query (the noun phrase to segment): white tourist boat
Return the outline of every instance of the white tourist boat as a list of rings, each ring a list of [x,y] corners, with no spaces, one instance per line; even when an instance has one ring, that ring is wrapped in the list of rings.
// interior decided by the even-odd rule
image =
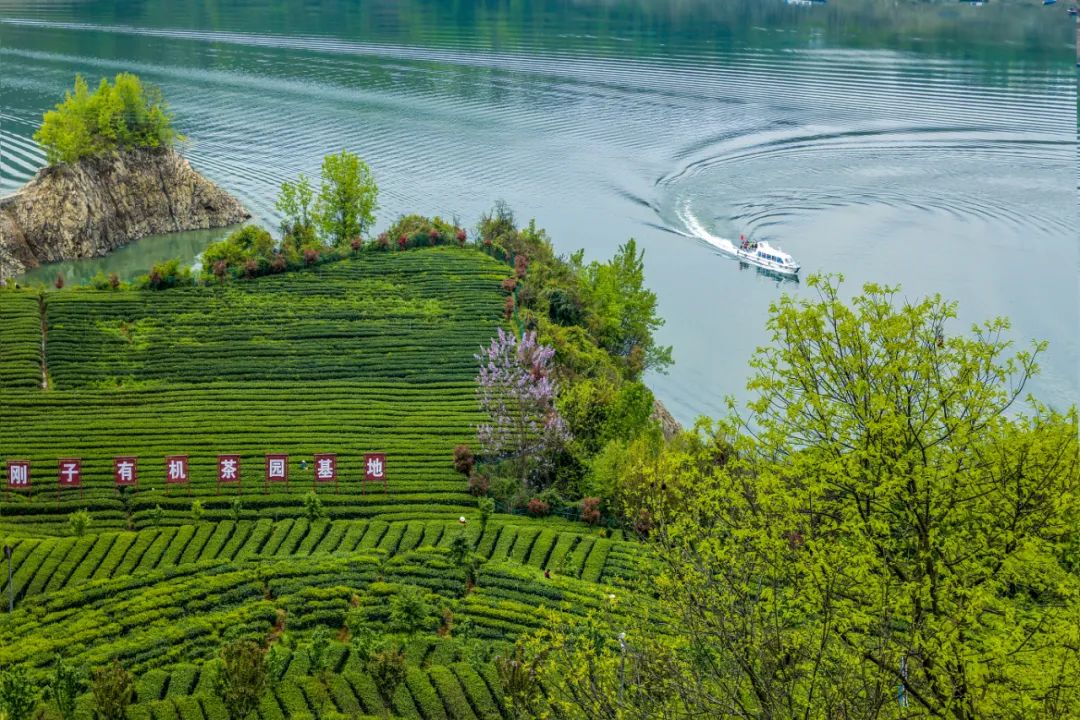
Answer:
[[[735,250],[737,257],[742,261],[782,275],[795,276],[799,273],[800,267],[790,255],[764,241],[758,242],[747,241],[744,236]]]

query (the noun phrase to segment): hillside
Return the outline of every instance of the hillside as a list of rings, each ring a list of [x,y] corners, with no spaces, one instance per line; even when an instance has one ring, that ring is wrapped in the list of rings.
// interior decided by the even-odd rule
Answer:
[[[615,533],[563,520],[494,515],[482,529],[476,503],[450,462],[454,445],[470,440],[478,420],[473,356],[500,323],[508,267],[473,249],[440,248],[398,253],[370,253],[296,272],[218,286],[154,291],[0,291],[0,396],[5,410],[0,428],[0,459],[30,459],[33,496],[8,493],[2,504],[0,539],[13,547],[13,588],[0,582],[3,599],[14,589],[15,612],[0,616],[0,664],[23,663],[42,681],[59,652],[75,663],[95,667],[116,658],[136,676],[137,696],[130,718],[225,718],[228,711],[213,690],[213,664],[222,644],[235,637],[278,637],[285,659],[258,713],[260,718],[382,715],[429,719],[508,718],[493,660],[501,647],[542,622],[541,604],[581,616],[610,605],[609,593],[631,582],[640,547]],[[356,644],[347,642],[357,623],[404,644],[407,679],[393,690],[377,687]],[[311,516],[303,501],[313,487],[311,457],[323,452],[338,453],[339,484],[318,487],[326,517]],[[428,609],[414,629],[391,628],[394,597],[418,587]],[[386,453],[389,487],[374,486],[362,494],[363,454]],[[118,493],[111,464],[115,456],[139,457],[139,486]],[[290,484],[263,488],[264,454],[289,454]],[[450,546],[463,533],[482,563],[470,591],[466,569],[454,562]],[[190,488],[164,486],[165,456],[190,455]],[[240,455],[243,488],[216,485],[217,454]],[[82,458],[83,488],[57,491],[57,459]],[[91,514],[88,534],[73,538],[67,517],[81,507]],[[330,633],[326,670],[316,673],[309,665],[319,655],[320,627]],[[84,693],[79,706],[88,718],[90,698]]]
[[[509,269],[478,252],[451,249],[392,254],[374,253],[300,272],[218,287],[177,289],[165,292],[79,290],[45,294],[40,303],[28,292],[0,293],[0,314],[13,320],[0,328],[0,387],[4,388],[5,421],[0,428],[0,451],[6,457],[32,461],[33,499],[12,496],[4,505],[3,527],[64,534],[69,511],[89,507],[95,530],[146,527],[148,511],[160,504],[167,524],[188,519],[191,499],[183,487],[165,488],[164,458],[173,455],[190,455],[191,497],[204,499],[209,518],[223,517],[237,492],[243,494],[244,517],[302,514],[301,496],[311,488],[313,453],[338,453],[338,491],[324,489],[324,501],[337,517],[456,516],[476,504],[448,462],[454,445],[468,440],[479,417],[474,395],[475,351],[495,333],[503,297],[498,285]],[[368,492],[362,498],[359,480],[364,453],[387,453],[390,496]],[[56,494],[56,461],[62,457],[82,458],[84,490]],[[264,454],[290,454],[290,483],[263,494]],[[140,484],[119,497],[113,482],[113,457],[138,456]],[[241,486],[226,486],[217,498],[217,454],[241,455]],[[45,366],[49,389],[41,392],[41,310],[46,316]],[[306,456],[310,470],[302,471],[298,463]]]

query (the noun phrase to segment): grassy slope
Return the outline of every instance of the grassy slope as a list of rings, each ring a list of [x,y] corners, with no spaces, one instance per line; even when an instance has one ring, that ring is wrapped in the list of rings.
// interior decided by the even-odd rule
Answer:
[[[35,496],[4,503],[0,534],[13,545],[17,612],[0,617],[0,664],[23,661],[43,674],[57,650],[87,665],[118,657],[140,678],[132,718],[224,718],[205,665],[226,637],[265,634],[283,616],[294,648],[283,678],[260,707],[260,718],[371,714],[418,718],[505,718],[490,657],[500,646],[540,623],[539,605],[579,615],[606,605],[609,592],[625,592],[641,559],[637,545],[575,523],[496,516],[481,537],[475,521],[466,530],[487,562],[472,593],[464,594],[464,573],[445,556],[461,513],[475,519],[475,502],[448,463],[453,445],[467,440],[478,417],[473,391],[474,351],[493,334],[502,307],[499,283],[509,269],[472,250],[443,249],[370,255],[297,273],[218,288],[177,290],[160,293],[69,291],[47,294],[49,391],[40,390],[40,309],[35,295],[0,292],[0,401],[0,458],[28,457],[34,462]],[[380,692],[348,644],[333,642],[329,676],[316,680],[308,671],[304,640],[317,625],[338,632],[350,607],[360,608],[377,630],[385,629],[390,597],[408,584],[429,590],[432,604],[471,624],[480,659],[465,663],[462,644],[429,631],[407,639],[410,677],[392,696]],[[309,523],[301,505],[311,479],[298,477],[300,456],[325,450],[341,454],[340,490],[321,489],[330,519]],[[163,492],[161,457],[179,451],[192,454],[193,494],[206,505],[205,521],[191,525],[191,499],[184,492]],[[215,496],[214,455],[239,452],[248,475],[239,522],[233,519],[230,496]],[[390,493],[360,495],[358,454],[384,450],[390,457]],[[111,457],[120,454],[140,455],[142,487],[125,500],[112,489]],[[84,458],[85,500],[71,490],[56,502],[55,459],[66,454]],[[290,452],[294,485],[262,494],[262,453]],[[90,507],[92,535],[63,538],[71,509]],[[165,510],[159,526],[151,511],[156,504]]]

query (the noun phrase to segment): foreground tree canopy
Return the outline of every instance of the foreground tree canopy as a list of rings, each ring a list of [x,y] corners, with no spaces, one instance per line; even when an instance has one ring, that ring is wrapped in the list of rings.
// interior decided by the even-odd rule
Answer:
[[[623,458],[623,502],[657,551],[656,600],[642,600],[637,623],[616,622],[601,614],[573,625],[559,619],[521,645],[515,699],[523,714],[573,718],[741,717],[750,718],[1075,718],[1080,707],[1080,593],[1077,412],[1053,410],[1023,395],[1043,345],[1011,354],[1007,321],[993,320],[965,335],[948,332],[956,307],[936,297],[900,303],[895,288],[868,285],[850,304],[842,301],[834,278],[813,278],[814,300],[786,297],[774,305],[769,323],[773,342],[755,355],[750,388],[758,393],[748,416],[716,425],[705,423],[666,447],[632,446]]]
[[[74,88],[56,108],[45,113],[42,125],[34,135],[34,140],[44,147],[49,165],[74,162],[84,157],[102,155],[118,150],[171,147],[180,137],[173,128],[171,114],[159,89],[144,84],[136,75],[120,72],[111,83],[104,77],[95,91],[91,93],[85,79],[80,75],[76,77]]]

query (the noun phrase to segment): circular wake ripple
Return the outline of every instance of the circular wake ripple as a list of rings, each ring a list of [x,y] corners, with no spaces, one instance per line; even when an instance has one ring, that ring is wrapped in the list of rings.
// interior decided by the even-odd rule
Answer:
[[[1038,176],[1049,168],[1070,166],[1076,145],[1050,136],[948,127],[929,128],[873,129],[816,132],[769,129],[740,135],[728,134],[714,143],[700,143],[679,153],[685,164],[656,181],[658,213],[677,230],[697,234],[687,223],[688,214],[699,224],[729,236],[748,234],[763,240],[782,241],[804,236],[798,227],[812,222],[815,215],[867,208],[896,211],[909,224],[931,224],[927,214],[943,214],[957,221],[980,223],[995,231],[1059,237],[1073,233],[1074,220],[1067,204],[1054,201],[1072,189],[1048,187],[1017,179]]]

